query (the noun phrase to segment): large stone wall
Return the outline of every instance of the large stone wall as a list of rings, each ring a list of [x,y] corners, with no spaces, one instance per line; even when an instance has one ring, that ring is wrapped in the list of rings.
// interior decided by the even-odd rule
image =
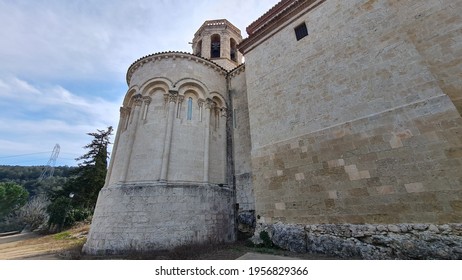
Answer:
[[[247,96],[245,74],[245,70],[244,65],[230,74],[230,84],[232,103],[233,131],[233,146],[234,174],[235,178],[237,203],[239,203],[239,209],[244,211],[253,210],[255,209],[255,204],[251,179],[251,145],[249,121],[249,116],[247,100]]]
[[[249,119],[249,115],[247,99],[245,72],[245,66],[243,65],[229,73],[230,94],[232,101],[232,125],[233,147],[233,164],[234,168],[233,172],[236,192],[236,203],[239,205],[238,210],[238,229],[240,233],[252,234],[255,226],[255,200],[252,182],[251,151],[251,145]]]
[[[227,183],[227,137],[226,133],[227,91],[226,71],[211,61],[184,53],[160,53],[141,58],[130,67],[127,76],[129,88],[124,101],[112,156],[105,185],[99,195],[88,239],[84,251],[91,254],[118,253],[128,251],[147,251],[171,249],[183,245],[230,242],[235,240],[235,207],[234,190]],[[188,106],[192,109],[188,116]]]
[[[232,190],[214,185],[177,185],[129,184],[110,188],[103,188],[100,192],[93,219],[90,233],[83,250],[90,254],[113,254],[134,251],[145,251],[168,250],[183,245],[231,242],[235,240]]]
[[[204,172],[208,173],[206,182],[221,184],[226,183],[226,118],[222,113],[226,108],[227,91],[226,72],[218,66],[209,61],[188,54],[178,53],[163,53],[145,57],[132,65],[129,70],[128,80],[130,89],[127,93],[124,103],[125,114],[121,116],[121,127],[117,134],[118,140],[111,170],[106,185],[110,185],[121,182],[157,181],[161,179],[179,182],[204,182]],[[167,118],[170,109],[175,112],[171,114],[171,138],[169,143],[165,142],[167,130]],[[167,178],[161,178],[162,163],[168,159]],[[187,117],[188,98],[192,98],[192,117],[190,121]],[[133,101],[133,97],[137,94],[142,94],[142,103],[137,105]],[[168,99],[172,90],[178,95],[172,100]],[[208,159],[208,166],[204,165],[207,153]],[[168,158],[163,154],[169,149]],[[213,102],[212,107],[206,100]],[[170,104],[173,100],[174,104],[171,108]]]
[[[297,224],[340,223],[445,223],[460,222],[462,215],[462,119],[455,106],[460,83],[462,43],[461,20],[462,7],[460,1],[348,1],[328,0],[306,14],[300,13],[269,38],[251,47],[246,55],[246,73],[252,146],[252,163],[257,215],[262,223],[280,222]],[[299,41],[295,40],[294,27],[305,21],[310,35]],[[431,46],[426,39],[436,43]]]
[[[258,236],[263,232],[267,233],[273,244],[281,248],[301,253],[311,253],[328,255],[345,259],[423,259],[462,259],[462,224],[443,224],[439,225],[431,224],[364,224],[360,225],[354,224],[320,224],[302,225],[277,223],[268,225],[259,224],[256,230],[257,235],[252,239],[256,243],[264,242]]]

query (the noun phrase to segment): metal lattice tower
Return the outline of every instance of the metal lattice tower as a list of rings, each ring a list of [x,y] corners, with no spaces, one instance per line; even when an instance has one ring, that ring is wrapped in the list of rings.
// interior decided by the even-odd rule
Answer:
[[[38,180],[40,181],[47,178],[52,177],[54,172],[54,168],[60,151],[60,145],[58,144],[56,144],[49,159],[47,164],[42,171],[42,172]]]

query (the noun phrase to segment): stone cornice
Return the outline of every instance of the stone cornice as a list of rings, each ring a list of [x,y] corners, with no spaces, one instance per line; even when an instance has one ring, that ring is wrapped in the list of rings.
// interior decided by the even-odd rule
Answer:
[[[233,69],[228,72],[228,76],[233,77],[239,74],[244,71],[245,71],[245,63],[243,63],[239,65]]]
[[[214,62],[210,60],[190,53],[184,52],[169,51],[167,52],[161,52],[145,56],[137,60],[128,68],[126,76],[126,80],[128,85],[130,85],[130,81],[133,74],[138,68],[145,64],[150,62],[154,62],[158,60],[167,59],[185,59],[189,60],[206,65],[223,75],[227,75],[228,72],[223,68]]]
[[[259,44],[265,41],[272,32],[285,26],[297,19],[296,15],[303,11],[309,12],[327,0],[283,0],[276,5],[261,17],[248,26],[246,30],[249,36],[241,42],[238,46],[239,51],[245,55],[249,51]]]
[[[213,27],[217,26],[217,27],[225,25],[237,35],[240,37],[241,37],[241,31],[235,26],[227,20],[225,19],[220,19],[216,20],[208,20],[204,22],[204,23],[194,35],[195,38],[200,36],[200,35],[206,28]]]
[[[256,20],[249,25],[246,29],[246,31],[249,36],[256,32],[259,29],[265,24],[286,9],[296,1],[290,0],[283,0],[279,2],[264,14],[261,16]]]

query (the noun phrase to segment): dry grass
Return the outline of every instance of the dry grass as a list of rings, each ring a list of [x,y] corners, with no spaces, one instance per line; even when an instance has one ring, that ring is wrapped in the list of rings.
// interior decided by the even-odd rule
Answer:
[[[86,240],[86,235],[89,229],[89,225],[79,225],[67,231],[55,234],[42,236],[37,234],[31,233],[23,235],[23,240],[0,244],[0,259],[60,259],[62,254],[66,255],[70,252],[80,250]]]
[[[305,254],[299,254],[275,248],[259,248],[246,246],[246,242],[242,241],[231,244],[182,246],[170,251],[130,252],[118,255],[92,256],[82,254],[81,250],[89,230],[90,225],[80,225],[68,230],[60,233],[42,236],[30,234],[27,239],[8,243],[0,244],[0,259],[68,259],[66,260],[81,259],[93,260],[102,259],[119,259],[142,260],[233,260],[249,252],[276,255],[304,259],[326,259],[326,256]]]

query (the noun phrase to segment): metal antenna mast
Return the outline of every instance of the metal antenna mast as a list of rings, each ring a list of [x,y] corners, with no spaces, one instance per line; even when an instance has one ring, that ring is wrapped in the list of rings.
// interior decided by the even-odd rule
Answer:
[[[49,159],[47,164],[43,169],[38,181],[42,181],[42,180],[53,176],[55,164],[56,164],[56,160],[58,157],[60,150],[60,145],[58,144],[56,144]]]

